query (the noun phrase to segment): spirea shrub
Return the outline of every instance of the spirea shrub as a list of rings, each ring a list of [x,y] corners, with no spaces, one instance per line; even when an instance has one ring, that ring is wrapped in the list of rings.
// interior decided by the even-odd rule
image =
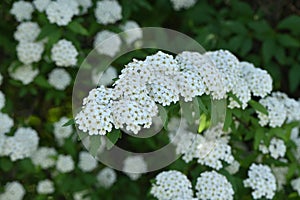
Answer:
[[[299,72],[298,39],[300,17],[295,15],[288,16],[272,28],[259,10],[242,1],[221,1],[173,0],[156,1],[140,0],[22,0],[18,1],[4,1],[0,8],[4,15],[1,21],[0,89],[0,200],[42,199],[109,200],[115,199],[134,200],[147,199],[151,200],[278,199],[300,199],[300,127]],[[171,28],[190,36],[208,50],[199,52],[189,48],[176,52],[159,49],[138,49],[148,42],[149,36],[140,28],[149,26]],[[163,168],[152,168],[158,163],[168,161],[163,153],[158,157],[152,158],[147,154],[168,145],[172,146],[174,161]],[[107,65],[107,69],[87,65],[87,61],[95,61],[98,57],[105,61],[120,55]],[[81,92],[74,89],[82,68],[85,74]],[[111,156],[116,147],[125,149],[127,154]],[[163,44],[170,39],[158,33],[159,43]],[[126,47],[131,51],[124,54]]]

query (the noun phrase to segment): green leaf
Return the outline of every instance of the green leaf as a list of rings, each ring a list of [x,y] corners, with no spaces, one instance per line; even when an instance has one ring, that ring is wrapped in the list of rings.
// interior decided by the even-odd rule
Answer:
[[[39,41],[49,36],[49,34],[50,34],[57,31],[57,27],[55,25],[51,24],[48,24],[44,26],[43,27],[41,30],[41,31],[36,40]]]
[[[249,52],[252,48],[253,42],[252,44],[252,39],[248,37],[245,37],[240,49],[240,53],[243,57],[244,56],[248,53],[249,53]]]
[[[87,36],[89,35],[88,30],[81,25],[81,24],[76,21],[71,21],[73,22],[69,23],[68,28],[75,33],[81,34],[82,35]]]
[[[254,144],[254,149],[257,150],[261,141],[262,141],[265,135],[264,133],[264,129],[260,128],[259,127],[256,131],[255,129]]]
[[[75,124],[75,120],[74,119],[70,119],[69,121],[64,124],[63,125],[63,126],[67,126],[74,125]]]
[[[287,34],[279,34],[281,35],[277,35],[277,39],[280,44],[285,47],[300,47],[300,43],[299,40],[298,40],[295,38]]]
[[[200,110],[203,111],[207,116],[208,114],[209,113],[207,108],[204,104],[201,98],[202,97],[197,97],[198,102]]]
[[[45,88],[51,88],[51,86],[47,80],[42,76],[40,75],[36,77],[34,81],[38,86]]]
[[[11,170],[13,166],[13,164],[10,160],[6,158],[2,158],[1,161],[1,165],[0,166],[3,171],[7,172]]]
[[[256,100],[250,100],[249,103],[249,105],[255,109],[256,110],[266,115],[268,115],[268,112],[266,108],[261,104],[260,103],[255,101]]]
[[[260,34],[262,33],[271,32],[272,30],[271,26],[269,24],[266,20],[262,20],[258,21],[250,21],[248,24],[248,26],[256,32]]]
[[[198,133],[202,133],[202,131],[204,131],[207,127],[208,122],[207,121],[207,116],[205,114],[201,114],[200,119],[198,130]]]
[[[108,150],[112,148],[118,140],[120,137],[121,139],[121,131],[118,129],[114,129],[113,131],[108,133],[107,136],[107,140],[108,138],[106,145],[106,147]]]
[[[228,131],[229,127],[231,126],[232,120],[232,111],[229,109],[226,110],[226,115],[224,124],[223,129],[225,132]]]
[[[265,63],[268,63],[272,57],[275,49],[276,49],[276,45],[274,41],[269,39],[265,41],[264,40],[262,47],[262,51],[263,59]]]
[[[279,29],[284,29],[291,30],[291,31],[299,33],[300,31],[300,25],[299,27],[300,21],[300,16],[296,15],[291,15],[287,17],[280,22],[277,27]]]
[[[299,86],[300,84],[300,80],[299,76],[300,72],[300,65],[294,65],[289,71],[289,87],[291,92],[295,92]]]
[[[90,152],[92,156],[96,157],[98,150],[101,144],[101,137],[104,137],[100,135],[93,135],[88,137],[91,137],[89,138],[90,142],[89,151]]]
[[[157,107],[158,107],[159,115],[163,123],[164,129],[166,130],[168,129],[167,125],[168,127],[168,115],[166,109],[162,106],[158,104]]]

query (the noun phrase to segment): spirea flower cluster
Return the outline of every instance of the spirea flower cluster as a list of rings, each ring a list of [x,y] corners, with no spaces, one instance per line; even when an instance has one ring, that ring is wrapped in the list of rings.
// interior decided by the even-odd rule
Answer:
[[[3,200],[22,200],[25,194],[26,193],[24,188],[22,184],[16,181],[12,182],[8,182],[5,186],[5,190],[4,193],[0,194],[0,199]]]
[[[39,70],[36,68],[35,70],[32,65],[21,65],[23,66],[18,66],[16,69],[12,68],[9,69],[9,73],[11,77],[12,78],[16,80],[21,82],[22,84],[27,85],[32,82],[39,73]]]
[[[55,89],[60,90],[65,90],[67,86],[71,83],[71,77],[67,71],[63,69],[55,69],[50,72],[48,79],[49,84],[53,86]]]
[[[270,153],[271,157],[278,159],[280,157],[284,157],[286,151],[286,147],[284,141],[280,139],[276,138],[272,138],[270,142],[270,143],[269,147],[264,146],[266,145],[261,144],[260,146],[260,150],[265,154]]]
[[[136,156],[130,156],[125,159],[123,163],[123,171],[128,175],[130,179],[134,181],[138,179],[143,173],[147,172],[147,164],[142,156],[138,155]]]
[[[54,186],[53,182],[47,179],[45,180],[43,180],[38,183],[37,188],[37,192],[40,194],[50,194],[54,192]]]
[[[117,178],[116,172],[112,169],[107,167],[103,169],[98,173],[97,178],[98,183],[100,187],[108,188],[110,187],[116,182]]]
[[[77,61],[77,57],[78,53],[74,45],[69,41],[65,39],[63,39],[54,44],[51,50],[52,59],[55,63],[58,66],[62,66],[67,67],[76,65]]]
[[[119,4],[118,1],[112,0],[102,0],[104,1],[99,1],[97,2],[97,6],[95,10],[95,16],[99,24],[103,24],[105,25],[117,22],[118,20],[122,19],[122,8]]]

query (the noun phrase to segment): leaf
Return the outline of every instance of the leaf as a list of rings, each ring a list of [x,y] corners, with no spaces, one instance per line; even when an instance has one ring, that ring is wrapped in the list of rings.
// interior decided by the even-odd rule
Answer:
[[[203,111],[207,116],[208,114],[209,113],[207,108],[204,104],[201,98],[202,97],[197,97],[198,102],[200,110]]]
[[[207,116],[205,114],[201,114],[200,119],[200,121],[198,129],[198,133],[202,133],[202,131],[204,131],[207,127]]]
[[[49,36],[49,34],[50,34],[57,31],[57,29],[55,25],[51,24],[48,24],[44,26],[43,27],[41,30],[41,31],[36,40],[39,41]]]
[[[300,65],[294,65],[289,71],[289,87],[291,92],[295,92],[299,86],[300,84],[300,80],[299,76],[300,72]]]
[[[224,124],[223,129],[225,132],[228,131],[229,128],[232,122],[232,111],[229,109],[226,110],[226,115]]]
[[[300,25],[299,27],[300,21],[300,16],[295,15],[291,15],[287,17],[281,21],[280,22],[277,27],[279,29],[284,29],[291,30],[291,31],[299,33],[300,31]]]
[[[82,35],[87,36],[89,35],[88,30],[81,25],[81,24],[76,21],[71,21],[73,22],[69,23],[68,28],[75,33],[81,34]]]
[[[252,48],[253,42],[252,44],[252,39],[248,37],[247,37],[245,38],[244,39],[244,40],[240,49],[240,53],[243,57],[244,56],[248,53],[249,53],[249,52]]]
[[[285,47],[300,47],[300,43],[299,40],[298,40],[295,38],[287,34],[279,34],[281,35],[277,35],[277,39],[280,44]]]
[[[118,129],[114,129],[113,131],[108,133],[106,136],[107,136],[107,140],[106,147],[108,150],[112,148],[118,140],[120,137],[121,139],[121,131]]]
[[[162,106],[158,104],[157,107],[158,107],[159,115],[163,123],[164,129],[167,130],[168,130],[168,115],[166,109]]]
[[[96,157],[98,150],[101,144],[101,137],[104,137],[100,135],[91,135],[93,136],[88,136],[90,137],[89,140],[90,140],[89,151],[90,152],[92,156]]]
[[[64,124],[63,123],[63,127],[73,125],[75,124],[75,120],[74,119],[70,119],[69,121]]]
[[[265,41],[264,42],[262,46],[262,51],[263,59],[265,63],[268,63],[272,57],[275,49],[276,49],[276,45],[274,41],[269,39]]]
[[[254,142],[254,149],[257,150],[261,141],[262,141],[265,135],[264,134],[264,129],[260,128],[259,127],[256,131],[255,129]]]
[[[269,24],[266,20],[262,20],[258,21],[252,21],[248,23],[248,26],[256,32],[258,33],[262,33],[271,32],[272,30],[271,26]]]
[[[45,88],[51,88],[51,86],[47,80],[42,76],[40,75],[36,77],[34,81],[38,86]]]
[[[260,103],[253,100],[250,100],[249,103],[250,106],[251,104],[251,108],[252,107],[256,110],[266,115],[268,115],[268,112],[266,108],[261,104]]]

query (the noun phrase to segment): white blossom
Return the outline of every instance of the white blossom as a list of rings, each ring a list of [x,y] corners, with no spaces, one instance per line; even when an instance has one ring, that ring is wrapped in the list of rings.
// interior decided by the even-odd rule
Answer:
[[[19,60],[26,65],[36,62],[40,61],[42,57],[42,54],[44,50],[44,46],[43,43],[39,42],[22,42],[18,44],[16,49],[17,51],[17,55]]]
[[[14,182],[9,182],[5,185],[5,189],[4,193],[0,194],[0,200],[22,200],[26,192],[23,186],[17,181],[12,181]]]
[[[113,169],[106,167],[100,171],[97,176],[97,179],[99,186],[106,188],[108,188],[112,186],[116,181],[117,177],[116,173]]]
[[[57,154],[56,150],[54,148],[48,147],[39,147],[31,156],[32,163],[37,166],[39,166],[43,169],[47,169],[51,167],[55,166],[55,157]]]
[[[187,9],[193,6],[194,6],[194,4],[198,1],[196,0],[170,0],[173,6],[174,10],[178,11],[179,10],[183,9]]]
[[[78,167],[84,172],[89,172],[93,170],[97,167],[97,161],[90,153],[83,151],[79,153],[79,160]]]
[[[39,181],[37,187],[37,193],[40,194],[52,194],[55,190],[54,185],[52,181],[48,179],[44,179],[46,180]]]
[[[11,14],[15,16],[16,20],[19,22],[26,20],[31,20],[33,11],[34,11],[34,8],[31,3],[26,1],[21,0],[13,3],[12,9],[10,11]]]
[[[64,139],[70,137],[70,136],[73,132],[73,130],[72,126],[62,126],[70,120],[66,117],[61,117],[59,121],[58,121],[53,124],[54,126],[54,132],[53,130],[54,135],[58,142],[62,144]]]
[[[22,84],[27,85],[32,82],[39,73],[39,70],[36,68],[35,70],[32,65],[23,65],[21,66],[20,66],[15,69],[14,70],[11,66],[9,69],[9,75],[14,79],[22,82]]]
[[[67,173],[72,171],[74,168],[74,162],[71,156],[67,155],[60,155],[59,154],[58,159],[56,163],[56,168],[59,172],[63,173]]]
[[[102,1],[98,1],[97,4],[95,11],[95,16],[99,24],[103,24],[105,25],[117,22],[118,20],[122,19],[122,9],[118,2],[114,0],[104,0]]]
[[[7,133],[8,133],[13,126],[14,124],[13,119],[12,119],[6,114],[0,112],[0,135]]]
[[[17,41],[22,42],[34,42],[40,33],[41,30],[39,26],[36,22],[23,22],[19,24],[15,33],[14,32],[14,37]]]
[[[36,9],[40,12],[41,12],[45,11],[48,6],[51,2],[51,0],[34,0],[33,3]]]
[[[89,200],[92,199],[88,196],[87,195],[89,194],[88,190],[82,190],[84,191],[80,191],[73,194],[73,199],[76,200]]]
[[[49,84],[53,86],[55,89],[60,90],[65,90],[65,88],[69,85],[71,81],[71,77],[66,70],[62,69],[55,69],[50,72],[48,79]]]
[[[76,65],[77,61],[77,57],[78,53],[74,45],[70,41],[63,39],[61,40],[60,40],[55,44],[53,46],[51,50],[51,57],[57,66],[62,66],[67,67]]]
[[[234,160],[232,163],[225,168],[231,175],[235,174],[239,171],[240,165],[238,161]]]
[[[99,54],[101,54],[106,55],[111,57],[115,56],[120,49],[122,42],[118,34],[114,33],[110,31],[104,30],[105,31],[98,32],[94,40],[94,47]]]
[[[109,66],[103,73],[103,71],[97,72],[97,69],[94,69],[92,72],[92,80],[95,85],[101,85],[108,86],[112,84],[113,83],[113,79],[117,78],[118,76],[117,70],[113,66]]]
[[[277,190],[282,190],[284,185],[286,185],[286,180],[287,182],[286,176],[288,173],[288,167],[284,166],[280,166],[282,167],[273,167],[271,168],[274,175],[276,179],[277,186]]]
[[[292,188],[297,192],[300,197],[300,177],[296,179],[293,179],[291,182],[291,184]]]
[[[133,44],[136,41],[142,38],[143,37],[142,33],[143,35],[142,29],[140,29],[140,26],[136,23],[138,22],[132,21],[127,21],[125,24],[120,26],[120,28],[124,31],[126,31],[126,34],[123,35],[126,42],[129,45]]]
[[[1,90],[0,92],[0,111],[5,105],[5,96],[3,92]]]
[[[138,155],[136,156],[130,156],[125,159],[123,163],[123,168],[122,170],[128,175],[130,179],[134,181],[138,179],[142,174],[143,173],[147,172],[147,164],[143,158],[143,157]]]
[[[77,0],[78,3],[82,10],[81,11],[82,14],[86,13],[91,6],[92,8],[93,3],[92,0]]]

